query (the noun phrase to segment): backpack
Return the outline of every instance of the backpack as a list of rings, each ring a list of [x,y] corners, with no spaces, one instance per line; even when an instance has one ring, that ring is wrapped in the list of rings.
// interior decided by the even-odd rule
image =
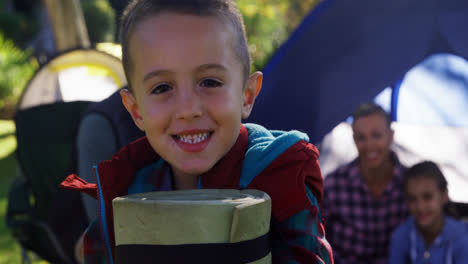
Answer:
[[[6,223],[14,238],[20,243],[23,253],[30,250],[51,263],[76,263],[74,251],[75,244],[88,225],[88,220],[86,216],[80,194],[59,189],[58,185],[68,174],[76,171],[75,143],[77,130],[82,113],[86,110],[91,102],[83,101],[59,102],[37,106],[18,111],[15,116],[17,147],[18,175],[13,181],[9,189]]]

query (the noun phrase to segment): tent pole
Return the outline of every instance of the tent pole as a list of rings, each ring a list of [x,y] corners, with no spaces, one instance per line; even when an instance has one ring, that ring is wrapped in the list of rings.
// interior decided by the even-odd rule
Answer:
[[[402,82],[402,80],[397,81],[393,87],[392,86],[391,101],[390,114],[392,122],[393,121],[397,121],[397,115],[398,101],[400,89]]]

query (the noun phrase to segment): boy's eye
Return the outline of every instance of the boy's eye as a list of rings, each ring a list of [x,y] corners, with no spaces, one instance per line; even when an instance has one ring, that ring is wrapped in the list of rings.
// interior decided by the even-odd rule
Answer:
[[[222,85],[222,83],[221,82],[214,79],[206,79],[204,80],[199,84],[203,87],[218,87]]]
[[[168,91],[172,89],[173,88],[169,85],[164,83],[165,84],[160,84],[154,87],[151,92],[153,94],[161,94]]]

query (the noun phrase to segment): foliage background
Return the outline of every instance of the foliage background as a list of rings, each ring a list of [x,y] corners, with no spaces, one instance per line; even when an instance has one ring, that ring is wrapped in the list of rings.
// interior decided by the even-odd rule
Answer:
[[[6,39],[0,30],[0,99],[0,108],[4,107],[8,102],[12,103],[16,102],[29,79],[31,78],[38,67],[38,65],[34,58],[30,58],[30,50],[24,51],[17,47],[12,40]]]
[[[237,0],[238,6],[244,17],[249,48],[253,62],[253,70],[262,70],[274,52],[287,38],[302,20],[307,13],[320,1],[318,0]]]
[[[82,7],[83,13],[87,27],[88,33],[89,38],[91,43],[95,44],[101,42],[112,42],[116,41],[115,38],[116,25],[115,21],[115,12],[110,5],[108,0],[82,0]]]

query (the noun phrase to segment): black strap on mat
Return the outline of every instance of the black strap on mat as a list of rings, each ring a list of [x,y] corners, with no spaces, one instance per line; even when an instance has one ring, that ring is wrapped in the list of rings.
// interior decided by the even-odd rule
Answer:
[[[243,241],[235,243],[221,243],[199,244],[169,245],[118,245],[115,252],[117,264],[152,263],[160,263],[183,264],[189,263],[194,264],[220,264],[218,263],[233,264],[246,263],[255,261],[267,256],[271,249],[270,242],[269,233],[252,240]]]

